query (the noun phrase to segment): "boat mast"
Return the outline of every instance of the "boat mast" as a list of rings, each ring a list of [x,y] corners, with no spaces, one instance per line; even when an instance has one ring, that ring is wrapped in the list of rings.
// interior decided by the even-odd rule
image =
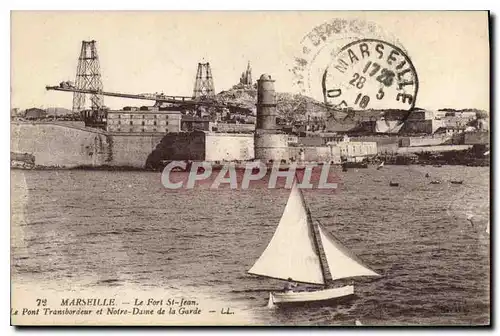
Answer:
[[[331,284],[332,280],[331,274],[329,270],[328,264],[324,262],[326,259],[318,229],[318,225],[315,225],[312,218],[309,207],[308,207],[302,194],[302,192],[300,192],[303,201],[306,208],[308,224],[310,225],[311,231],[313,235],[315,248],[318,255],[319,260],[322,273],[326,288]]]

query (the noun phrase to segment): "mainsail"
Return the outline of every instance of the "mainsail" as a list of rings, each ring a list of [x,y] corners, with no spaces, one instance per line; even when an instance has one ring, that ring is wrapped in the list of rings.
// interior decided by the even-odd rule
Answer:
[[[253,266],[248,272],[252,274],[286,280],[290,278],[297,282],[317,284],[324,284],[323,274],[319,257],[315,246],[314,233],[308,220],[307,211],[302,195],[295,182],[294,183],[282,216],[278,226],[270,242],[265,250]]]
[[[380,275],[373,271],[354,255],[336,239],[323,228],[321,224],[318,224],[318,229],[325,256],[327,261],[332,279],[333,280],[352,277],[363,276],[378,276]]]
[[[318,229],[319,239],[315,236],[314,230],[308,216],[308,211],[302,193],[294,182],[284,211],[278,226],[270,242],[260,257],[247,273],[285,280],[290,278],[294,281],[315,284],[325,284],[323,265],[320,260],[319,252],[320,244],[323,249],[332,280],[361,276],[380,276],[355,256],[318,223]]]

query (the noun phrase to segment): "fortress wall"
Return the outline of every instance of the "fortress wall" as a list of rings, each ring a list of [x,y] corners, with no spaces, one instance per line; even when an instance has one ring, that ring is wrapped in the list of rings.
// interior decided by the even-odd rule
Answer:
[[[144,168],[148,158],[153,151],[161,141],[164,136],[160,134],[156,135],[147,135],[138,133],[140,134],[110,134],[111,139],[112,159],[110,164],[114,166],[126,166],[138,168]]]
[[[229,132],[238,133],[236,132],[245,133],[253,133],[255,130],[255,124],[243,124],[221,123],[211,123],[211,127],[212,127],[216,128],[218,132]]]
[[[159,139],[147,159],[145,164],[149,167],[160,167],[162,161],[170,161],[179,160],[186,161],[190,160],[195,161],[201,161],[205,160],[205,132],[194,132],[186,133],[180,132],[182,133],[169,133],[159,137]]]
[[[310,147],[289,147],[289,153],[290,159],[294,159],[295,161],[318,162],[329,162],[333,161],[333,164],[341,164],[340,155],[340,148],[337,146],[312,146]]]
[[[392,154],[397,153],[400,148],[398,144],[397,143],[395,144],[389,144],[377,145],[377,152],[380,154]]]
[[[289,163],[291,156],[291,152],[289,147],[275,147],[273,148],[256,148],[256,153],[258,152],[259,153],[259,157],[257,159],[263,162],[267,163],[271,161],[275,162],[279,161],[284,160]]]
[[[333,161],[333,163],[340,163],[340,148],[337,146],[322,146],[320,147],[314,147],[306,148],[306,161],[310,161],[327,162]]]
[[[490,142],[490,133],[488,132],[474,132],[472,133],[465,133],[464,136],[464,143],[467,144],[489,144]]]
[[[403,138],[407,138],[408,137],[392,135],[391,136],[387,135],[383,136],[383,135],[380,136],[356,136],[350,137],[350,141],[353,142],[376,142],[377,146],[394,144],[398,144],[399,140]]]
[[[472,147],[472,145],[444,145],[442,146],[435,146],[427,147],[429,146],[419,147],[402,147],[397,150],[397,153],[400,154],[416,153],[425,152],[443,152],[447,151],[464,150],[468,149]]]
[[[99,166],[103,165],[136,167],[141,168],[145,167],[146,160],[162,139],[164,135],[149,135],[139,134],[135,135],[109,134],[106,131],[67,123],[11,123],[11,152],[34,154],[35,158],[35,164],[39,166],[69,168],[79,166]]]
[[[443,135],[445,136],[424,137],[419,138],[415,137],[413,137],[409,138],[409,145],[410,147],[423,146],[434,146],[444,144],[446,141],[451,139],[451,136],[447,136]]]
[[[217,133],[206,133],[205,146],[205,160],[210,161],[217,161],[250,160],[254,158],[254,138],[253,134],[239,134]]]
[[[109,149],[108,140],[105,133],[94,129],[82,127],[74,127],[70,125],[63,125],[55,123],[19,123],[11,122],[11,151],[19,153],[28,153],[35,156],[35,164],[39,166],[73,167],[81,165],[93,165],[95,166],[105,164],[109,161]]]
[[[162,140],[161,145],[161,149],[168,160],[190,160],[201,161],[205,159],[205,134],[202,132],[193,132],[189,133],[175,133],[167,134]]]

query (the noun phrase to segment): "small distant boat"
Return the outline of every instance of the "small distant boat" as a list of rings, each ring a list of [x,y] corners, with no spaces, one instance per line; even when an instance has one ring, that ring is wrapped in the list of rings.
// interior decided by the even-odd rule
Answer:
[[[392,187],[398,187],[399,185],[400,184],[396,182],[392,182],[392,181],[388,184]]]
[[[463,180],[451,180],[450,183],[455,184],[463,184]]]
[[[437,180],[434,180],[429,183],[431,184],[441,184],[441,181]]]
[[[378,165],[377,170],[378,170],[382,169],[384,166],[385,162],[382,162]]]
[[[430,177],[430,174],[428,173],[426,173],[425,177],[428,178]]]
[[[368,163],[365,161],[356,162],[352,161],[346,161],[342,163],[342,166],[346,168],[368,168]]]
[[[23,153],[11,152],[11,168],[23,169],[30,170],[28,169],[33,169],[35,166],[35,156],[31,154],[27,153]]]
[[[380,276],[361,261],[317,221],[313,222],[310,211],[305,202],[302,192],[294,181],[288,200],[277,228],[270,242],[262,254],[248,272],[250,274],[299,283],[316,285],[316,287],[303,290],[289,288],[285,291],[269,292],[268,308],[276,305],[324,302],[354,294],[354,285],[341,285],[335,281],[348,278],[367,276]]]
[[[472,214],[468,214],[467,217],[467,219],[470,223],[472,228],[474,228],[474,223],[472,219],[473,219],[474,215]]]

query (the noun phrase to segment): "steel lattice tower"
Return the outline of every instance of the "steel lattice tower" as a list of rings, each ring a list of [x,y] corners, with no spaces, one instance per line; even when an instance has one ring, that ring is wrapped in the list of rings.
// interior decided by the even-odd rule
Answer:
[[[75,85],[76,89],[94,90],[98,92],[102,92],[103,86],[101,78],[99,61],[96,46],[96,41],[92,40],[93,41],[82,41],[82,45],[78,64]],[[78,112],[86,108],[85,107],[86,93],[74,92],[73,101],[73,112]],[[103,106],[103,98],[102,94],[97,93],[93,94],[90,94],[91,106],[92,109],[101,109]]]
[[[210,64],[208,63],[198,63],[198,67],[197,72],[193,94],[193,98],[200,98],[211,97],[215,96],[215,91],[213,79],[211,71]]]

